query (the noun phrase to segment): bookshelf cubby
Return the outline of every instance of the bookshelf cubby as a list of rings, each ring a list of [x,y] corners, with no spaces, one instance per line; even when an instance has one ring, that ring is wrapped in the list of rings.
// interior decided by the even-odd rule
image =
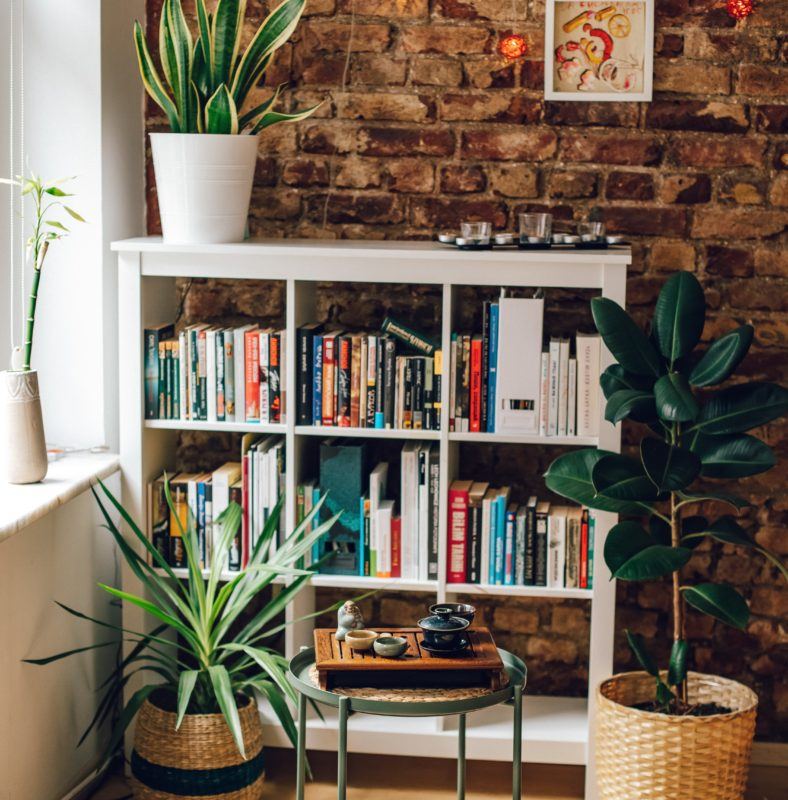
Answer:
[[[318,574],[287,611],[286,655],[291,656],[311,641],[311,622],[294,622],[314,610],[315,587],[330,587],[354,593],[368,589],[425,593],[438,602],[464,596],[480,603],[505,603],[510,596],[579,599],[590,603],[589,687],[612,672],[615,587],[601,557],[594,559],[593,589],[557,589],[544,587],[446,583],[447,501],[449,482],[461,476],[461,453],[474,446],[563,448],[597,446],[614,451],[620,450],[620,429],[601,419],[599,437],[545,437],[498,433],[449,432],[448,414],[443,414],[440,431],[355,429],[295,425],[296,328],[320,318],[320,292],[329,290],[326,284],[388,284],[393,292],[408,291],[409,285],[432,286],[443,351],[447,354],[452,331],[461,322],[460,303],[467,303],[474,286],[489,294],[498,287],[578,290],[583,297],[599,294],[624,304],[629,248],[586,251],[563,249],[546,252],[496,251],[476,253],[459,251],[429,242],[358,242],[303,240],[252,241],[238,244],[194,246],[167,245],[154,237],[119,241],[112,246],[119,256],[120,440],[123,503],[136,519],[145,521],[147,484],[173,463],[179,432],[188,431],[239,433],[254,432],[284,435],[286,450],[286,517],[288,531],[295,525],[297,485],[310,477],[319,438],[336,435],[376,439],[438,441],[441,479],[439,575],[435,582]],[[205,422],[144,419],[143,329],[175,318],[178,306],[176,280],[205,278],[233,281],[270,281],[284,287],[286,346],[286,421],[275,425],[240,422]],[[525,693],[523,759],[543,763],[586,764],[587,797],[593,797],[593,754],[589,746],[589,701],[585,698],[530,697]],[[385,720],[356,714],[350,722],[348,744],[351,751],[454,757],[456,732],[452,720],[409,718]],[[492,709],[470,716],[467,729],[468,758],[507,760],[511,749],[507,709]],[[308,721],[308,748],[335,749],[336,723],[329,717]],[[269,710],[261,704],[267,744],[287,745]],[[606,534],[617,518],[612,514],[597,513],[596,550],[601,554]],[[128,628],[143,630],[142,614],[127,605],[123,615]],[[126,590],[140,591],[132,573],[122,574]],[[603,347],[600,369],[604,370],[612,361]],[[534,493],[543,492],[543,486],[532,486]]]

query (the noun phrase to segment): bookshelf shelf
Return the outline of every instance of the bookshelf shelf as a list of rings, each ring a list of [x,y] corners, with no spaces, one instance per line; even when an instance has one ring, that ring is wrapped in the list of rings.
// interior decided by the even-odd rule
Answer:
[[[295,426],[295,435],[322,437],[340,437],[373,438],[401,440],[417,440],[421,441],[438,440],[441,432],[430,430],[395,429],[358,428],[353,428],[333,426]]]
[[[220,575],[220,582],[226,582],[231,581],[237,577],[239,573],[227,570],[223,570]],[[188,578],[188,570],[185,568],[173,568],[173,572],[177,578],[182,579]],[[276,585],[283,585],[287,582],[282,578],[276,578],[271,582]],[[163,569],[157,568],[155,571],[163,577],[167,577],[167,573]],[[209,577],[209,570],[201,570],[204,578]]]
[[[602,557],[594,559],[593,590],[446,583],[449,483],[473,467],[461,453],[463,443],[503,445],[575,447],[598,446],[617,453],[620,449],[620,429],[600,418],[599,437],[549,437],[449,432],[447,414],[443,414],[441,431],[358,429],[296,425],[296,330],[318,319],[320,283],[368,283],[406,285],[432,285],[440,288],[441,347],[445,355],[450,352],[451,334],[460,318],[467,287],[557,288],[588,289],[624,305],[627,267],[632,257],[628,247],[599,251],[501,251],[464,253],[430,242],[254,241],[228,245],[172,246],[154,237],[114,243],[119,265],[120,450],[123,502],[134,518],[145,522],[147,484],[175,464],[176,431],[245,432],[284,434],[287,469],[285,483],[287,530],[296,526],[296,486],[315,477],[315,443],[318,437],[437,441],[440,460],[438,580],[418,581],[319,574],[287,607],[286,654],[290,657],[312,642],[313,620],[304,618],[316,611],[316,589],[326,587],[346,590],[349,598],[364,590],[424,593],[430,603],[466,595],[494,604],[515,596],[586,600],[590,608],[589,687],[594,687],[612,672],[615,587]],[[144,419],[143,366],[143,329],[175,318],[178,305],[176,280],[183,277],[274,281],[285,288],[285,423],[278,425]],[[527,697],[524,709],[524,759],[549,763],[586,764],[586,799],[596,799],[593,742],[588,730],[595,692],[588,698]],[[413,755],[455,756],[456,734],[451,721],[427,719],[385,719],[359,715],[350,720],[348,745],[352,751]],[[511,711],[502,707],[472,715],[468,722],[468,757],[505,759],[511,751]],[[337,745],[334,719],[308,721],[308,746],[331,750]],[[616,522],[615,514],[597,513],[595,551],[602,553],[606,534]],[[124,605],[124,626],[143,631],[147,623],[141,610]],[[282,732],[262,708],[268,742],[285,744]],[[126,590],[139,594],[142,587],[127,568],[122,578]],[[126,688],[128,698],[142,683],[133,675]],[[603,347],[600,371],[613,361]],[[442,383],[444,409],[448,408],[447,381]]]

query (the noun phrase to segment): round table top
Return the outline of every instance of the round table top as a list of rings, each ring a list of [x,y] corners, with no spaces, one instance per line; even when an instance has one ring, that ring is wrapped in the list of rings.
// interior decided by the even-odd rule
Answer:
[[[366,713],[391,716],[438,716],[464,713],[497,705],[511,700],[516,686],[524,687],[527,679],[527,667],[521,659],[509,652],[498,648],[509,681],[508,686],[473,697],[414,701],[391,699],[390,691],[387,699],[341,695],[333,691],[320,689],[313,681],[310,674],[315,664],[315,648],[305,648],[290,660],[287,678],[298,692],[315,701],[329,706],[338,707],[341,697],[348,697],[350,710]]]

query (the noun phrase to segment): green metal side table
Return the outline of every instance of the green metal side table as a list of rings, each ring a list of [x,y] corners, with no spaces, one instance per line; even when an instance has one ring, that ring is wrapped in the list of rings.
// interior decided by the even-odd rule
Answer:
[[[297,764],[297,800],[304,800],[306,761],[306,708],[308,699],[338,709],[338,800],[345,800],[347,785],[347,722],[350,711],[376,715],[418,717],[458,715],[458,755],[457,792],[458,800],[465,800],[465,748],[466,715],[470,712],[505,703],[513,703],[513,753],[512,792],[513,800],[521,799],[522,696],[527,677],[527,668],[522,660],[505,650],[498,649],[510,682],[506,687],[486,694],[460,699],[410,701],[347,696],[318,688],[313,682],[310,675],[315,663],[315,648],[304,648],[289,664],[288,679],[299,695]]]

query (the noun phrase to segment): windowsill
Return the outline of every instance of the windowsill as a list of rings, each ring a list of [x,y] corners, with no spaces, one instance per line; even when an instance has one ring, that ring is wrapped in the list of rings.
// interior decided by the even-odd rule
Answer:
[[[104,479],[119,469],[119,458],[117,454],[105,453],[77,453],[50,463],[47,476],[42,482],[36,484],[16,485],[0,482],[0,542],[7,539],[88,489],[100,479]]]

